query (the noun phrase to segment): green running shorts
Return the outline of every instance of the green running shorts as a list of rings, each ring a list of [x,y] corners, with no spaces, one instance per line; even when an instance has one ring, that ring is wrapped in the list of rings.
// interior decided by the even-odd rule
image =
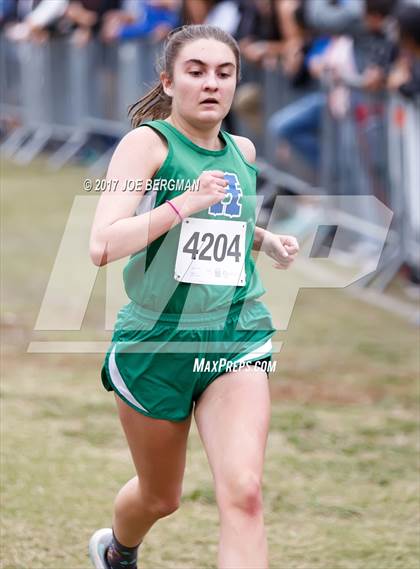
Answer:
[[[181,421],[187,418],[204,390],[218,377],[227,372],[247,368],[256,362],[263,370],[271,359],[271,336],[275,333],[270,314],[264,304],[256,299],[232,306],[229,310],[196,315],[190,314],[185,315],[165,314],[157,315],[131,301],[119,311],[111,344],[106,354],[101,373],[103,386],[108,391],[114,391],[129,405],[141,413],[152,418]]]

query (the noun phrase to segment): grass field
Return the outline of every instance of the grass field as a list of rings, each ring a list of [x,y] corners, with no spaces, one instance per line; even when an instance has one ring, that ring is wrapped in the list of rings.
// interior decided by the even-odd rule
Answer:
[[[288,329],[277,334],[277,340],[284,342],[271,383],[273,406],[264,482],[266,516],[272,569],[419,569],[419,447],[419,331],[403,321],[346,295],[339,289],[314,289],[300,291]],[[34,326],[74,196],[82,194],[83,170],[72,167],[58,173],[47,172],[41,160],[28,169],[2,164],[2,242],[3,278],[1,418],[2,426],[2,534],[1,569],[88,569],[87,544],[92,530],[110,524],[114,496],[134,471],[116,414],[113,395],[105,392],[99,382],[102,354],[27,354],[28,343],[42,338],[110,340],[111,331],[103,331],[104,271],[100,272],[81,332],[34,332]],[[200,569],[215,567],[218,534],[217,515],[208,467],[194,427],[191,433],[182,507],[176,514],[159,522],[149,534],[141,550],[141,566],[145,569]],[[279,299],[283,289],[277,284]]]

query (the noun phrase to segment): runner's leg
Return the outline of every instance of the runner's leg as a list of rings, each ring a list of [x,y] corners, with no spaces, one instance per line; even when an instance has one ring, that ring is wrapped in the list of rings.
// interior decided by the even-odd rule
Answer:
[[[220,537],[218,563],[219,569],[266,569],[268,565],[267,543],[264,524],[262,494],[261,490],[264,456],[269,426],[270,410],[270,400],[267,373],[252,367],[248,370],[243,370],[222,375],[207,387],[196,405],[195,418],[199,432],[205,448],[213,475],[220,520]]]
[[[114,532],[119,542],[129,547],[137,545],[151,527],[158,519],[171,514],[178,508],[182,490],[182,483],[186,458],[187,439],[192,415],[183,421],[175,422],[147,417],[136,411],[115,394],[120,419],[130,450],[137,474],[123,486],[117,495],[114,506],[113,523]]]

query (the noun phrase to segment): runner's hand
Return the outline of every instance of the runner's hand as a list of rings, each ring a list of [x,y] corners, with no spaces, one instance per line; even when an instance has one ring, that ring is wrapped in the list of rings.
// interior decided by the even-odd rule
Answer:
[[[273,265],[275,268],[284,270],[288,268],[295,259],[299,251],[299,247],[297,239],[292,236],[275,234],[265,230],[264,238],[260,249],[277,262]]]
[[[228,185],[223,172],[216,170],[212,170],[210,171],[203,171],[198,180],[198,190],[189,190],[186,205],[187,210],[189,215],[206,209],[212,205],[221,201],[225,197]]]

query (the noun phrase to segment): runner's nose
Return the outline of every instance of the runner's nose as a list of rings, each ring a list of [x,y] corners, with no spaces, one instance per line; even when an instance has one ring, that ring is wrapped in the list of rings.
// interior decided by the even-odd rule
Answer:
[[[218,88],[218,83],[217,79],[215,75],[211,73],[208,73],[205,79],[204,86],[205,91],[206,90],[217,90]]]

